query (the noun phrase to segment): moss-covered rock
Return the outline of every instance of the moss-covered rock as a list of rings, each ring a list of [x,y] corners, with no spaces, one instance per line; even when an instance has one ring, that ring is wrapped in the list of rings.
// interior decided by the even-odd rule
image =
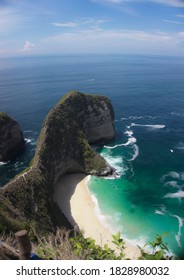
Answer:
[[[0,218],[1,226],[13,229],[11,225],[20,226],[30,225],[38,231],[51,231],[58,225],[64,225],[69,228],[69,224],[67,220],[57,207],[53,200],[53,187],[62,174],[77,172],[102,176],[112,174],[113,170],[105,160],[90,147],[89,143],[104,141],[109,141],[115,137],[113,122],[114,116],[113,109],[110,101],[107,97],[83,94],[73,91],[64,96],[48,114],[44,122],[38,141],[34,158],[29,169],[12,180],[0,190],[0,209],[1,213]],[[18,224],[13,222],[19,220]]]

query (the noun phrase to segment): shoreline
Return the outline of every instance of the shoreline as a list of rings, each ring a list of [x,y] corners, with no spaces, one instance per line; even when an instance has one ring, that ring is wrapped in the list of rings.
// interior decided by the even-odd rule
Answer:
[[[83,233],[85,238],[89,237],[93,238],[97,244],[103,247],[106,244],[112,249],[118,253],[120,251],[116,249],[116,246],[112,242],[112,234],[113,234],[108,226],[103,224],[95,213],[95,205],[88,187],[87,183],[89,176],[82,174],[69,174],[61,177],[56,184],[54,190],[54,200],[73,226],[79,228]],[[140,255],[140,250],[136,245],[132,244],[124,239],[125,243],[125,250],[124,250],[126,258],[137,259]]]

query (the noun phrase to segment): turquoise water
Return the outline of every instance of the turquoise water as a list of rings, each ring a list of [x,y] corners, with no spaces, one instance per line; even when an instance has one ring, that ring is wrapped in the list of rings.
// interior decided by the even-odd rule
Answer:
[[[119,174],[118,178],[101,178],[91,177],[90,188],[93,194],[97,197],[101,215],[116,233],[119,229],[124,236],[136,243],[152,240],[158,234],[169,233],[165,239],[168,243],[170,249],[182,259],[184,255],[184,117],[184,58],[111,55],[98,56],[93,55],[91,56],[70,56],[4,59],[0,61],[0,111],[5,111],[19,122],[27,140],[25,152],[20,156],[7,163],[0,163],[0,184],[3,185],[26,167],[29,163],[34,154],[36,143],[43,120],[47,113],[66,92],[72,89],[90,93],[96,93],[108,96],[112,101],[115,113],[116,142],[98,148],[98,151],[116,168]]]
[[[99,152],[110,164],[116,168],[119,173],[119,178],[99,178],[91,177],[90,184],[90,189],[97,199],[99,207],[101,210],[101,215],[106,215],[106,221],[115,232],[120,231],[124,237],[131,240],[136,244],[142,245],[149,241],[153,241],[158,233],[161,235],[167,233],[167,237],[163,237],[172,252],[182,258],[184,254],[184,230],[183,226],[184,220],[184,184],[183,157],[184,153],[183,136],[183,117],[173,111],[169,115],[139,116],[130,116],[127,118],[121,118],[116,120],[116,130],[119,134],[116,141],[108,146],[103,146]]]

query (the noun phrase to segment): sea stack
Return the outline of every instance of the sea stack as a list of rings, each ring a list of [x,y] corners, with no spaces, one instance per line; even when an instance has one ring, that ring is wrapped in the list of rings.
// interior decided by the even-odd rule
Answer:
[[[5,162],[11,159],[17,155],[24,146],[25,140],[24,142],[23,134],[17,122],[6,114],[7,113],[0,112],[0,161],[4,161]]]
[[[4,209],[0,213],[0,228],[5,227],[10,230],[20,229],[31,225],[39,231],[50,231],[60,225],[67,225],[68,221],[60,211],[55,203],[53,199],[54,187],[60,177],[65,174],[77,173],[90,174],[100,176],[107,176],[112,174],[114,170],[90,145],[90,143],[111,141],[115,137],[114,124],[113,126],[114,116],[113,108],[111,102],[107,97],[103,96],[85,94],[74,91],[71,91],[63,97],[49,113],[44,120],[42,128],[37,144],[35,155],[31,162],[30,167],[24,172],[16,177],[0,189],[0,209]]]

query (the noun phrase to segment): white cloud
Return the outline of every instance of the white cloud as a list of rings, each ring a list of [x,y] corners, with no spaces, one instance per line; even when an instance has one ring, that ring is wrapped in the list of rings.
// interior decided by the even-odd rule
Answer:
[[[121,3],[126,1],[123,0],[104,0],[104,2],[115,3]]]
[[[171,20],[163,19],[163,22],[169,23],[173,24],[182,25],[184,24],[184,21],[177,21]]]
[[[81,26],[86,25],[100,25],[109,21],[111,21],[111,19],[107,18],[84,18],[77,21],[69,22],[54,22],[51,24],[57,27],[69,27],[69,28]]]
[[[79,30],[76,32],[68,32],[49,37],[43,40],[40,44],[44,45],[45,51],[51,49],[56,53],[122,53],[126,53],[168,54],[179,53],[184,54],[184,50],[182,42],[183,40],[183,34],[173,34],[156,31],[152,32],[147,32],[140,30],[117,30],[89,29],[84,30]]]
[[[176,15],[176,16],[180,18],[184,18],[184,14],[180,14]]]
[[[0,55],[6,54],[8,51],[4,49],[0,49]]]
[[[10,8],[0,8],[0,32],[7,32],[15,29],[17,26],[22,24],[24,20],[23,17],[18,15],[16,11]]]
[[[160,3],[168,6],[179,7],[184,7],[184,1],[182,0],[149,0],[152,2]]]
[[[79,24],[78,23],[74,22],[64,22],[66,23],[62,22],[55,22],[51,24],[58,27],[75,27]]]
[[[17,51],[20,52],[25,53],[30,52],[34,50],[36,46],[36,44],[29,41],[26,41],[23,48]]]
[[[129,2],[149,2],[158,3],[169,6],[176,7],[184,7],[184,1],[182,0],[90,0],[93,2],[104,4],[117,4]]]
[[[118,4],[129,1],[130,0],[91,0],[91,2],[103,4]]]

